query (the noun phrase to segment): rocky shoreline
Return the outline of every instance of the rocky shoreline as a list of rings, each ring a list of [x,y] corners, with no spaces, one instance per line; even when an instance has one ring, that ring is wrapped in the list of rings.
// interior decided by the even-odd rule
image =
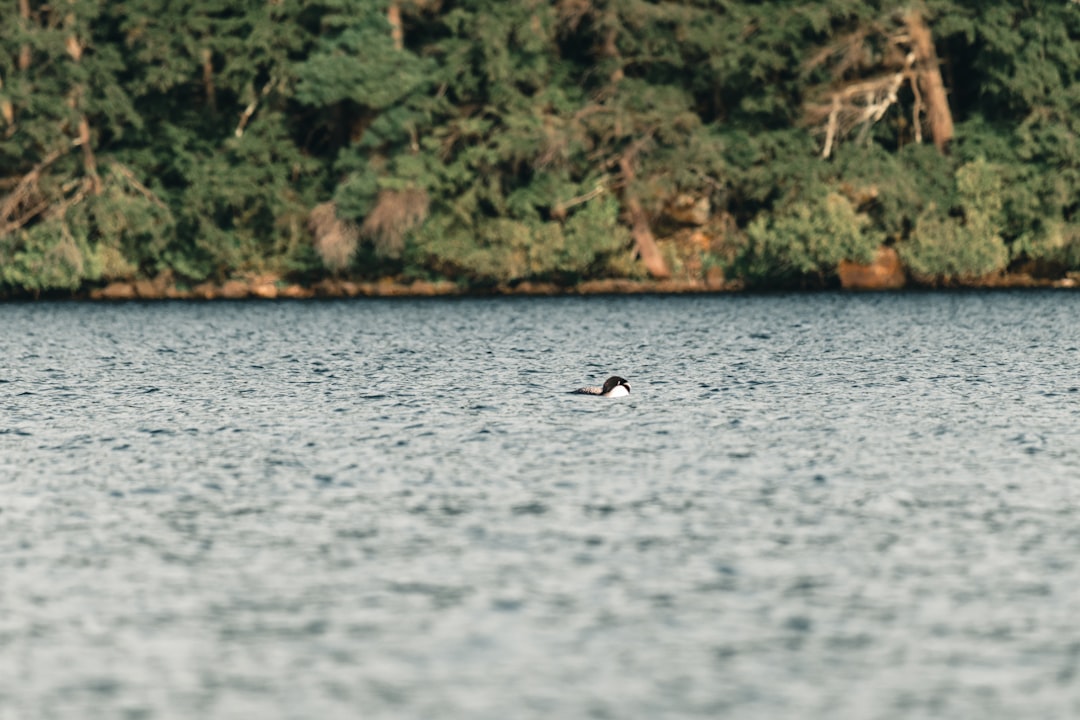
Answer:
[[[467,296],[567,296],[634,294],[695,294],[740,292],[745,289],[739,282],[716,285],[700,281],[683,281],[677,280],[655,281],[612,279],[590,281],[570,286],[543,283],[525,282],[512,286],[498,286],[481,289],[467,289],[446,281],[437,282],[417,281],[406,283],[389,280],[373,282],[356,282],[341,280],[325,280],[308,287],[297,284],[252,283],[233,280],[221,284],[203,283],[190,289],[183,289],[173,286],[157,291],[139,282],[125,283],[115,282],[85,294],[75,295],[75,299],[110,302],[162,300],[191,300],[200,301],[266,299],[302,300],[316,298],[411,298]],[[1080,288],[1080,281],[1074,278],[1044,279],[1021,273],[981,279],[978,283],[951,283],[947,285],[910,284],[876,288],[840,286],[844,290],[855,292],[873,292],[908,289],[929,289],[947,287],[951,289]]]
[[[327,278],[308,286],[266,278],[257,278],[249,280],[229,280],[223,283],[204,282],[188,289],[171,283],[165,284],[154,281],[117,281],[75,297],[97,301],[157,300],[222,300],[390,297],[422,297],[500,295],[542,296],[616,294],[671,294],[739,291],[742,284],[694,280],[663,280],[659,281],[620,279],[592,280],[569,286],[552,283],[526,281],[512,285],[500,285],[484,288],[466,288],[449,281],[419,281],[403,282],[392,279],[373,281],[356,281]]]
[[[386,278],[375,281],[359,281],[337,278],[324,278],[307,286],[275,275],[261,275],[218,282],[205,282],[189,287],[179,283],[169,271],[151,279],[113,281],[104,286],[72,294],[73,299],[97,301],[174,300],[217,300],[343,298],[376,297],[528,296],[726,293],[745,291],[745,285],[740,280],[726,280],[716,267],[701,277],[662,279],[597,279],[570,285],[530,281],[479,288],[463,286],[450,281],[401,280]],[[825,287],[854,291],[891,291],[907,289],[960,288],[977,289],[1014,288],[1080,288],[1080,273],[1069,273],[1061,277],[1047,277],[1036,272],[1014,271],[973,279],[943,281],[939,279],[915,277],[904,268],[894,249],[882,247],[873,263],[865,264],[842,262],[837,269],[836,282]]]

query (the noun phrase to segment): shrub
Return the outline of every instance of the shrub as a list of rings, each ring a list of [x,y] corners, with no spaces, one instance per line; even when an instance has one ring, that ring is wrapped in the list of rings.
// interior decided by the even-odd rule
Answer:
[[[866,147],[842,144],[834,156],[832,166],[836,174],[833,182],[843,189],[848,198],[863,196],[854,201],[856,206],[867,213],[873,225],[883,230],[887,238],[895,241],[907,237],[920,214],[932,200],[947,209],[955,202],[954,164],[949,158],[940,154],[931,144],[911,144],[892,154],[877,144]]]
[[[864,213],[858,213],[847,198],[837,193],[828,193],[794,203],[766,217],[760,216],[748,225],[744,250],[736,261],[736,271],[753,284],[778,281],[787,284],[815,274],[820,279],[834,272],[839,262],[844,259],[860,262],[870,262],[884,235],[869,228],[869,219]]]
[[[1020,256],[1063,272],[1072,271],[1080,269],[1080,225],[1057,220],[1044,222],[1038,230],[1027,233],[1014,243],[1011,249],[1015,258]]]
[[[604,197],[579,206],[563,223],[534,219],[482,218],[468,225],[452,213],[441,213],[430,219],[415,235],[414,264],[444,275],[461,275],[480,283],[506,283],[529,279],[571,281],[588,277],[632,274],[633,261],[628,230],[618,223],[618,206],[614,198]]]
[[[100,190],[92,194],[89,178],[72,184],[77,190],[68,198],[55,200],[53,206],[33,222],[0,238],[0,286],[37,292],[76,290],[86,282],[131,278],[143,271],[155,272],[165,266],[163,254],[173,232],[172,216],[167,207],[135,178],[127,168],[117,163],[103,164]]]
[[[961,217],[946,216],[935,206],[930,206],[919,218],[909,240],[898,246],[901,258],[918,279],[928,282],[975,279],[1004,269],[1009,261],[1009,252],[1000,234],[1002,223],[1001,175],[997,167],[981,159],[962,165],[955,174],[957,191],[961,205]]]

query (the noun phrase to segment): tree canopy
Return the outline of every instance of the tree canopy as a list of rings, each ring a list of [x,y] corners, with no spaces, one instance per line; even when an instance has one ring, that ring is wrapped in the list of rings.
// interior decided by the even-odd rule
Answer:
[[[0,22],[0,292],[70,291],[107,282],[169,275],[184,283],[247,277],[445,278],[475,287],[540,280],[567,284],[590,278],[694,276],[713,268],[753,286],[828,284],[843,261],[867,262],[881,246],[892,246],[914,277],[931,283],[977,278],[1019,266],[1062,275],[1080,268],[1080,8],[1073,0],[976,3],[972,0],[773,2],[714,0],[339,0],[285,1],[19,0]]]

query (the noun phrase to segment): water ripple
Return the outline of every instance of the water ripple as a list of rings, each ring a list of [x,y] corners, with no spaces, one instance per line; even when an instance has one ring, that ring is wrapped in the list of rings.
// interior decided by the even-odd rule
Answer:
[[[949,294],[471,300],[128,305],[10,304],[0,311],[0,717],[417,717],[1060,718],[1080,716],[1074,589],[1080,581],[1079,440],[1074,325],[1080,296],[1056,293]],[[634,395],[615,401],[567,394],[616,372],[632,380]]]

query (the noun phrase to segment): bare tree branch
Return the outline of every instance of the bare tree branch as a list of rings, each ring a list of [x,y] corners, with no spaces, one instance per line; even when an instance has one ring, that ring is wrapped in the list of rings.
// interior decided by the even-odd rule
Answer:
[[[272,78],[264,85],[259,95],[252,100],[242,113],[237,127],[234,134],[238,138],[242,137],[247,124],[257,108],[260,99],[264,98],[269,94],[274,82]]]

